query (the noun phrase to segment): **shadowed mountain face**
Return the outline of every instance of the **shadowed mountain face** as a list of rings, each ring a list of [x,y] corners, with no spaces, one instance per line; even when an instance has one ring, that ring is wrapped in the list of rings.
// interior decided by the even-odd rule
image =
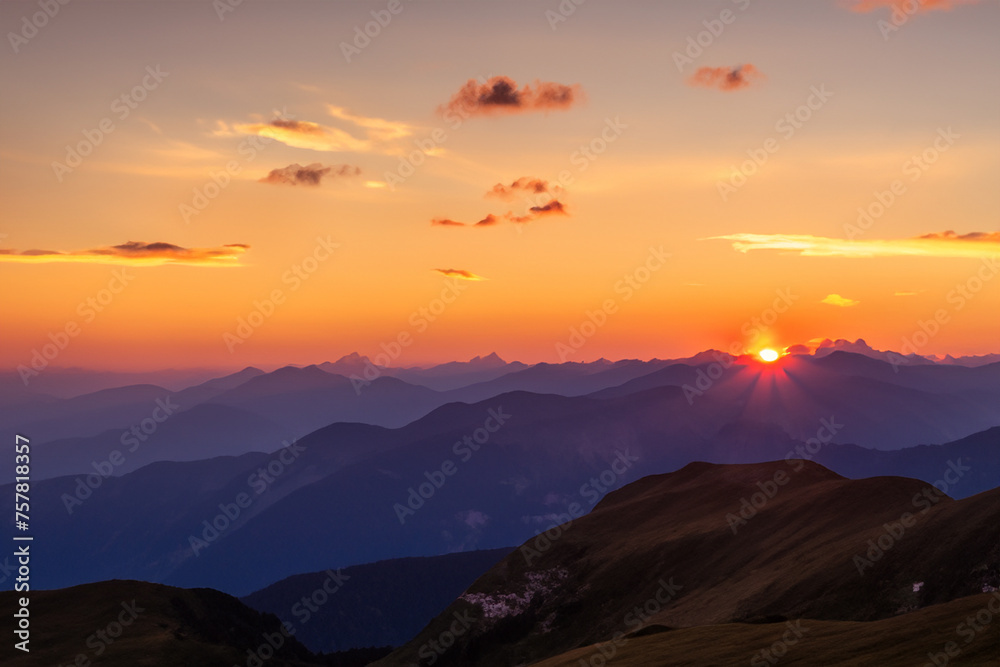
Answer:
[[[295,637],[314,652],[331,652],[370,646],[399,646],[414,636],[480,576],[512,550],[507,548],[422,558],[406,558],[294,576],[275,583],[242,599],[249,607],[276,615],[296,631]],[[327,597],[316,591],[335,590]]]
[[[283,667],[303,667],[324,664],[284,630],[276,617],[252,610],[234,598],[210,589],[187,590],[136,581],[108,581],[53,591],[32,591],[30,599],[31,629],[30,654],[14,649],[12,641],[4,641],[0,649],[0,664],[11,667],[53,667],[57,665],[102,665],[126,667],[145,665],[152,667],[212,667],[247,664],[250,655],[273,655],[266,664]],[[6,609],[15,609],[17,593],[5,591],[0,594],[0,604]]]
[[[654,625],[613,642],[586,646],[534,664],[534,667],[578,667],[582,664],[598,664],[603,657],[617,667],[691,667],[701,665],[746,665],[765,667],[776,664],[814,667],[820,665],[877,665],[881,667],[910,667],[943,665],[995,665],[1000,651],[1000,634],[990,626],[981,625],[974,619],[1000,614],[1000,592],[971,596],[887,619],[865,623],[836,621],[802,620],[749,625],[743,624],[712,625],[677,629]]]
[[[378,664],[386,666],[419,663],[433,653],[437,665],[504,665],[528,663],[655,625],[683,627],[804,618],[833,621],[873,621],[997,588],[1000,580],[1000,489],[956,502],[917,480],[886,477],[851,482],[813,463],[795,461],[723,466],[695,462],[674,473],[647,477],[605,497],[591,513],[528,541],[475,583],[412,641]],[[440,639],[450,632],[455,642],[444,650]]]

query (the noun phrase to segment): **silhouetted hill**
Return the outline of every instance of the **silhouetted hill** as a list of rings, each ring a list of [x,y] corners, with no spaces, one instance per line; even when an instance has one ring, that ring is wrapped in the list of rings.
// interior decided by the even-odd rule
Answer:
[[[211,589],[180,589],[146,582],[114,580],[51,591],[31,591],[29,605],[31,624],[30,654],[15,649],[10,637],[0,645],[0,663],[10,667],[52,667],[56,665],[85,664],[127,667],[146,665],[150,667],[215,667],[247,663],[249,652],[265,655],[274,654],[266,663],[278,667],[303,667],[324,664],[300,644],[294,636],[286,636],[277,617],[255,611],[234,598]],[[6,611],[15,609],[17,593],[0,591],[0,603]]]
[[[401,645],[411,638],[477,579],[512,550],[511,548],[451,554],[433,557],[397,559],[350,567],[339,570],[296,575],[275,583],[242,599],[247,605],[264,612],[271,612],[296,629],[296,638],[313,651],[325,653],[369,646]],[[338,587],[335,593],[314,613],[301,603],[325,586],[329,588]]]
[[[1000,488],[957,502],[916,480],[892,477],[849,481],[816,464],[793,460],[743,465],[693,463],[674,473],[646,477],[606,496],[591,513],[525,543],[475,583],[415,638],[378,664],[386,667],[416,662],[421,650],[450,629],[455,618],[467,619],[453,646],[437,654],[436,665],[523,665],[648,626],[685,627],[804,618],[831,621],[872,621],[973,595],[1000,583]]]

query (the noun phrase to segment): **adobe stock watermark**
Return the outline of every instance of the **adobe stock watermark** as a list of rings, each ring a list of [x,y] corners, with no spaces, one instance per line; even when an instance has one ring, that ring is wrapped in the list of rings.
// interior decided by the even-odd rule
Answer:
[[[1000,591],[993,591],[985,606],[981,608],[973,615],[968,616],[955,627],[955,634],[964,640],[960,643],[951,639],[943,645],[941,651],[936,653],[927,652],[928,660],[922,667],[944,667],[961,654],[962,650],[983,634],[1000,614]]]
[[[941,479],[926,487],[912,497],[911,502],[914,508],[919,510],[919,514],[904,512],[897,521],[883,524],[881,534],[867,541],[867,550],[862,554],[855,555],[852,560],[859,573],[863,577],[866,569],[871,568],[905,536],[906,530],[915,526],[918,518],[926,514],[946,496],[949,490],[961,481],[965,473],[971,471],[971,467],[962,464],[962,458],[955,461],[947,461],[948,467],[944,472]]]
[[[921,10],[921,5],[925,3],[930,4],[930,0],[904,0],[904,2],[894,2],[889,5],[890,11],[890,16],[889,20],[879,19],[876,22],[876,26],[883,38],[883,41],[887,42],[892,34],[898,31],[917,13]]]
[[[419,667],[426,659],[428,665],[434,665],[454,644],[458,638],[464,635],[470,630],[477,620],[471,614],[468,610],[453,612],[451,624],[435,638],[421,645],[417,652],[419,660],[413,667]]]
[[[962,282],[956,283],[952,289],[947,292],[945,299],[950,308],[939,307],[928,319],[919,319],[911,333],[902,337],[899,354],[891,354],[887,357],[895,373],[899,373],[899,366],[908,363],[909,359],[905,355],[918,354],[939,334],[943,327],[950,323],[953,315],[963,310],[986,286],[1000,271],[1000,256],[982,258],[975,272]]]
[[[603,155],[608,151],[612,144],[616,143],[630,126],[622,121],[618,114],[614,118],[606,117],[603,124],[600,128],[588,142],[581,144],[571,152],[568,158],[569,163],[575,170],[576,174],[581,174],[585,172]],[[542,208],[554,200],[553,192],[565,191],[569,185],[573,184],[577,178],[571,169],[562,169],[551,181],[553,186],[549,191],[538,193],[526,192],[523,199],[526,211],[532,208]],[[524,233],[525,225],[517,225],[518,234]]]
[[[449,139],[448,130],[455,131],[461,128],[468,119],[472,117],[474,110],[464,103],[454,106],[450,106],[443,114],[443,118],[447,124],[448,128],[438,127],[432,129],[426,137],[413,139],[414,149],[400,157],[395,170],[383,172],[384,183],[393,192],[417,172],[426,162],[430,158],[438,154],[442,147]],[[481,85],[487,83],[489,77],[480,76],[475,79]]]
[[[781,147],[779,139],[773,136],[766,138],[760,147],[747,150],[748,159],[737,165],[731,165],[729,178],[716,182],[716,188],[723,202],[727,202],[730,196],[735,193],[747,183],[749,178],[756,174]],[[788,141],[813,118],[814,114],[820,110],[834,94],[826,89],[825,84],[821,84],[818,88],[814,85],[810,89],[810,93],[803,104],[786,114],[775,123],[774,129],[783,141]]]
[[[229,160],[220,170],[210,170],[208,179],[201,185],[193,188],[191,202],[181,202],[178,206],[179,213],[186,224],[190,224],[192,218],[207,209],[210,203],[218,197],[231,184],[234,177],[241,173],[245,166],[252,162],[262,150],[276,141],[275,138],[252,135],[244,138],[237,146],[237,154],[243,159],[239,160]],[[274,111],[272,122],[293,120],[295,116],[289,115],[284,108],[281,112]]]
[[[238,317],[235,330],[223,332],[222,339],[230,353],[234,353],[237,347],[247,341],[264,322],[274,315],[278,308],[286,302],[287,294],[283,288],[274,288],[263,298],[254,300],[250,312],[245,316]],[[340,244],[332,242],[329,234],[325,237],[317,237],[315,246],[310,253],[283,272],[281,276],[281,283],[288,286],[288,292],[295,292],[318,271],[321,265],[330,259]]]
[[[773,474],[771,478],[755,483],[759,490],[746,497],[740,499],[738,512],[734,513],[726,513],[725,520],[734,535],[763,509],[769,501],[775,498],[782,487],[788,484],[792,477],[783,470],[778,468]],[[829,419],[823,418],[815,435],[787,452],[784,458],[785,463],[791,468],[793,474],[800,472],[805,466],[805,461],[811,461],[824,445],[829,444],[844,425],[837,423],[832,415]]]
[[[612,490],[624,480],[626,473],[641,459],[630,454],[628,448],[623,452],[615,449],[615,457],[609,467],[583,484],[579,490],[579,494],[587,503],[587,507],[578,502],[573,502],[568,505],[566,513],[550,515],[553,522],[550,527],[543,531],[537,531],[534,539],[521,545],[519,551],[524,558],[526,565],[531,566],[532,562],[551,549],[554,544],[572,527],[574,521],[585,515],[590,507],[594,506],[604,495]]]
[[[85,644],[92,654],[94,660],[99,658],[120,638],[124,635],[126,630],[147,610],[137,605],[137,601],[134,599],[130,602],[124,601],[120,603],[121,610],[117,614],[116,618],[87,637]],[[76,655],[72,663],[68,663],[65,667],[83,666],[90,665],[92,660],[86,652],[81,652]]]
[[[788,652],[789,647],[796,645],[803,637],[804,633],[810,630],[801,626],[802,621],[799,619],[794,622],[786,621],[786,629],[780,638],[774,642],[768,647],[755,652],[751,658],[750,663],[751,667],[766,667],[777,664]]]
[[[323,573],[327,575],[322,584],[293,604],[289,611],[290,615],[294,616],[300,627],[308,623],[319,610],[328,603],[332,596],[339,592],[350,577],[339,569],[334,571],[328,569]],[[245,667],[263,667],[264,663],[271,659],[298,630],[289,621],[282,621],[280,632],[263,633],[262,637],[263,641],[255,648],[247,649]]]
[[[105,460],[90,462],[94,472],[83,477],[79,476],[75,478],[75,488],[73,494],[63,493],[60,497],[69,515],[86,500],[108,479],[114,475],[116,469],[121,467],[127,460],[126,452],[116,449],[111,451]],[[127,453],[133,453],[157,431],[161,425],[181,407],[171,401],[172,395],[155,401],[156,406],[149,416],[122,432],[119,439],[123,449],[127,447]]]
[[[100,120],[94,129],[82,129],[83,139],[74,145],[66,145],[66,154],[64,162],[53,161],[51,165],[58,182],[62,184],[64,177],[83,164],[84,159],[92,154],[97,146],[101,145],[107,136],[116,129],[115,117],[119,123],[125,121],[140,104],[147,99],[149,93],[156,89],[169,74],[160,70],[160,65],[145,67],[146,74],[139,83],[113,100],[110,105],[110,110],[114,117],[108,116]]]
[[[577,8],[586,3],[587,0],[560,0],[555,9],[547,9],[544,13],[545,18],[552,31],[556,30],[559,24],[564,22],[576,12]]]
[[[424,333],[464,292],[469,286],[467,281],[452,277],[445,279],[444,286],[437,297],[412,312],[407,320],[412,330],[403,329],[392,338],[379,344],[380,352],[370,361],[366,361],[364,370],[361,375],[355,373],[349,376],[356,395],[360,395],[363,389],[379,378],[390,365],[401,356],[404,350],[414,343],[416,335]]]
[[[865,234],[886,212],[900,197],[908,192],[908,188],[903,179],[894,179],[886,190],[873,192],[873,200],[866,206],[857,208],[858,216],[853,224],[845,222],[843,229],[847,239],[853,240]],[[949,128],[938,128],[937,135],[931,144],[918,154],[914,154],[902,164],[901,171],[910,183],[916,183],[955,143],[961,136]]]
[[[370,10],[372,20],[354,26],[352,42],[341,41],[339,47],[345,59],[348,64],[373,42],[391,23],[394,17],[402,13],[405,7],[401,0],[388,0],[384,9]]]
[[[200,535],[190,534],[188,540],[189,545],[195,557],[217,540],[232,526],[236,524],[245,511],[250,507],[259,496],[267,492],[272,486],[300,457],[306,448],[294,440],[282,442],[283,446],[270,460],[266,465],[259,468],[248,476],[247,485],[254,493],[240,492],[234,497],[232,502],[218,504],[219,513],[208,519],[203,520]]]
[[[684,67],[688,65],[694,66],[695,61],[705,53],[725,31],[726,27],[734,23],[738,15],[730,9],[723,9],[716,18],[703,20],[702,24],[705,29],[692,36],[687,37],[687,44],[683,52],[675,50],[672,55],[674,63],[680,73],[684,73]],[[741,12],[746,10],[751,5],[751,0],[730,0]]]
[[[425,482],[409,487],[405,503],[395,503],[392,508],[401,525],[405,524],[406,519],[414,515],[443,487],[449,478],[458,472],[459,466],[451,459],[446,459],[432,471],[424,471]],[[488,409],[486,418],[481,426],[454,443],[452,451],[461,463],[467,463],[512,416],[504,412],[502,406]]]
[[[31,350],[31,358],[27,364],[18,364],[17,372],[26,387],[34,377],[38,377],[68,346],[71,340],[79,335],[83,329],[81,323],[74,319],[66,322],[62,328],[48,334],[49,342]],[[82,319],[84,324],[89,324],[113,302],[116,296],[122,292],[135,277],[129,273],[129,266],[112,270],[111,277],[105,287],[83,300],[77,305],[76,312]]]
[[[695,398],[703,395],[710,390],[726,371],[735,364],[735,359],[744,353],[747,346],[751,345],[772,326],[776,323],[782,314],[786,313],[800,297],[792,293],[790,288],[776,289],[776,297],[770,306],[762,310],[759,314],[748,319],[741,326],[741,333],[745,338],[732,341],[728,347],[728,352],[714,352],[716,360],[705,367],[698,367],[694,384],[685,383],[682,388],[689,405],[693,405]]]
[[[620,297],[606,298],[596,310],[586,310],[584,318],[580,323],[569,327],[569,335],[565,342],[559,340],[555,344],[555,350],[560,362],[565,362],[573,353],[577,352],[602,328],[606,325],[610,317],[619,311],[620,303],[628,302],[643,286],[649,282],[654,274],[665,266],[667,260],[671,255],[663,250],[662,246],[655,248],[650,245],[646,259],[614,284],[613,291]]]
[[[19,53],[20,49],[32,39],[39,34],[39,31],[46,27],[53,18],[60,12],[61,8],[69,4],[71,0],[38,0],[37,5],[40,9],[32,14],[23,16],[21,21],[20,30],[16,33],[12,31],[7,34],[8,40],[15,54]]]
[[[647,626],[653,617],[673,602],[683,588],[683,586],[674,582],[674,578],[670,576],[669,580],[660,579],[656,582],[659,586],[655,592],[643,603],[635,606],[624,616],[622,624],[627,630],[617,630],[609,640],[596,644],[594,652],[586,659],[580,658],[578,662],[580,667],[604,667],[618,655],[619,650],[629,642],[628,632],[636,632]]]

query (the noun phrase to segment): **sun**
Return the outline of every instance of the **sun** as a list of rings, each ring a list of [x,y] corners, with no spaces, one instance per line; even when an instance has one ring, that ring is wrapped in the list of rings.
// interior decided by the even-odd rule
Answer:
[[[769,363],[774,361],[778,359],[779,355],[775,350],[767,348],[761,350],[758,354],[761,360]]]

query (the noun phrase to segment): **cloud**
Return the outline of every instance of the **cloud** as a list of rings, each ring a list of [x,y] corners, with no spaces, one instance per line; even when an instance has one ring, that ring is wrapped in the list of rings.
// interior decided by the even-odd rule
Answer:
[[[976,4],[980,0],[848,0],[848,10],[860,13],[868,13],[883,8],[889,8],[891,12],[895,14],[908,15],[914,13],[920,13],[938,10],[948,11],[957,6],[965,4]],[[916,12],[914,12],[914,2],[916,2]]]
[[[455,269],[434,269],[433,271],[445,276],[462,280],[475,281],[482,281],[487,279],[465,270]]]
[[[436,218],[431,221],[431,226],[462,227],[468,226],[481,227],[489,227],[498,225],[503,220],[518,224],[523,224],[531,222],[545,216],[554,215],[569,215],[564,204],[557,200],[553,200],[544,205],[531,207],[525,215],[517,215],[509,211],[501,217],[491,213],[472,225],[446,218]]]
[[[412,134],[412,127],[404,123],[350,114],[341,107],[328,105],[327,109],[332,117],[345,122],[360,130],[364,136],[359,137],[344,129],[314,122],[277,117],[267,122],[236,124],[231,128],[225,123],[219,123],[219,128],[214,132],[218,136],[228,136],[234,133],[255,135],[276,140],[289,146],[325,152],[363,152],[392,153],[398,148],[395,144],[400,140]]]
[[[961,235],[951,230],[943,232],[939,232],[922,235],[916,238],[923,239],[957,241],[983,242],[990,243],[1000,243],[1000,232],[971,232],[967,234]]]
[[[509,200],[515,198],[521,193],[536,194],[548,193],[561,189],[557,187],[550,191],[548,182],[542,179],[527,177],[521,177],[514,181],[508,186],[498,183],[490,190],[486,194],[487,197],[492,197]]]
[[[557,200],[553,200],[542,206],[535,206],[530,208],[529,211],[539,217],[546,215],[558,214],[559,215],[569,215],[564,204]]]
[[[360,168],[349,165],[324,166],[319,163],[314,163],[304,167],[296,163],[283,168],[271,170],[266,177],[259,179],[259,182],[275,184],[318,186],[324,176],[330,175],[334,177],[353,176],[360,174]]]
[[[372,117],[365,117],[351,114],[341,107],[329,104],[327,108],[330,115],[338,119],[346,121],[365,129],[372,140],[387,142],[396,139],[401,139],[413,135],[412,127],[404,123]]]
[[[357,138],[347,132],[337,128],[327,127],[312,122],[281,119],[275,119],[267,123],[239,124],[234,128],[241,133],[273,139],[292,147],[328,152],[369,152],[374,149],[371,141]]]
[[[819,302],[829,305],[840,307],[850,307],[858,305],[861,301],[843,297],[841,295],[833,293],[828,295]]]
[[[759,80],[764,78],[762,73],[750,63],[729,68],[725,67],[702,67],[696,70],[687,81],[689,85],[714,88],[724,91],[732,91],[744,88]]]
[[[582,100],[582,90],[579,85],[564,85],[559,83],[536,81],[519,89],[515,81],[505,76],[493,76],[483,84],[471,78],[450,100],[447,104],[439,108],[440,113],[454,112],[464,117],[520,113],[539,111],[565,110]]]
[[[907,256],[926,257],[977,258],[1000,255],[1000,232],[976,232],[959,236],[951,231],[906,239],[881,239],[847,240],[808,235],[780,234],[755,234],[743,233],[712,237],[700,240],[730,240],[734,249],[744,254],[752,250],[782,250],[791,251],[803,256],[868,258],[873,257]]]
[[[467,510],[456,514],[456,518],[457,518],[470,528],[474,529],[488,524],[490,519],[489,515],[477,510]]]
[[[123,244],[79,251],[27,250],[19,252],[9,249],[0,249],[0,262],[39,263],[64,263],[68,262],[139,266],[157,266],[167,264],[226,267],[239,265],[240,256],[250,248],[245,244],[230,244],[212,248],[187,248],[164,242],[155,242],[151,243],[130,241]]]

